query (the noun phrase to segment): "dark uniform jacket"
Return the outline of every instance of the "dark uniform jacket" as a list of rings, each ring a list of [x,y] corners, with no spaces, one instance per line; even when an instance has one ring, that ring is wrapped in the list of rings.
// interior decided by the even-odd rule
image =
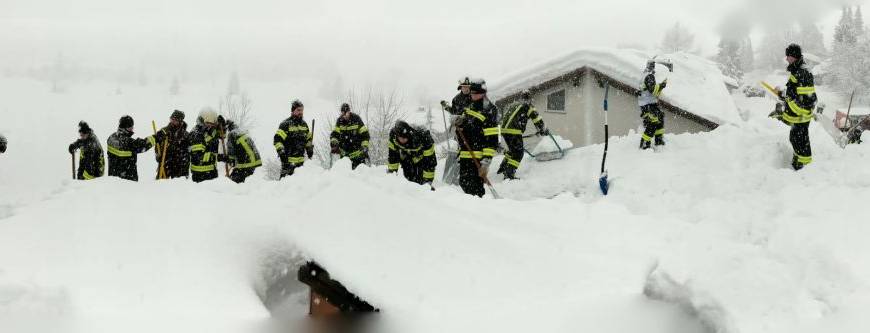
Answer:
[[[233,130],[228,133],[227,140],[227,159],[235,169],[250,169],[252,170],[262,165],[261,158],[259,152],[250,136],[246,133],[238,130]]]
[[[790,74],[788,83],[782,97],[788,107],[782,115],[782,120],[790,124],[806,123],[813,119],[812,113],[817,101],[817,97],[815,92],[813,75],[806,67],[803,59],[799,59],[787,67]]]
[[[501,127],[501,135],[522,135],[526,128],[528,121],[532,120],[539,132],[544,130],[544,125],[543,120],[534,107],[529,103],[521,103],[512,107],[510,112],[505,114],[502,118]]]
[[[368,159],[367,149],[368,151],[370,136],[368,130],[359,115],[352,113],[347,121],[342,117],[338,118],[334,129],[331,134],[331,147],[338,147],[341,157],[348,157],[352,160]]]
[[[133,133],[123,129],[119,129],[109,137],[107,141],[108,163],[109,161],[108,175],[138,182],[137,159],[137,155],[150,149],[152,145],[150,140],[138,138],[138,139],[131,138]]]
[[[463,112],[462,117],[457,125],[457,131],[462,133],[464,137],[471,149],[470,151],[466,148],[466,144],[457,132],[457,138],[456,138],[459,143],[460,159],[469,159],[475,157],[478,159],[490,159],[495,156],[498,143],[499,126],[498,123],[498,111],[495,105],[491,103],[488,99],[485,98],[471,103]]]
[[[166,146],[166,152],[164,169],[168,178],[172,178],[187,177],[189,173],[190,158],[189,153],[190,144],[188,139],[187,124],[182,122],[181,126],[176,127],[168,126],[161,129],[154,135],[147,138],[155,148],[155,155],[158,165],[158,169],[162,158],[164,146]]]
[[[189,135],[190,151],[190,168],[192,180],[196,182],[213,179],[218,177],[217,164],[219,140],[217,128],[209,129],[206,125],[198,124]]]
[[[464,94],[460,92],[453,98],[451,106],[446,110],[453,115],[460,115],[464,113],[465,108],[472,104],[471,94]]]
[[[312,140],[313,136],[307,124],[302,117],[292,117],[292,116],[282,121],[273,139],[274,146],[283,165],[289,164],[295,166],[303,166],[306,154],[310,159],[313,154],[313,144]]]
[[[434,181],[435,170],[437,163],[435,152],[434,142],[429,131],[422,128],[417,128],[410,126],[411,130],[411,134],[409,139],[405,145],[400,144],[397,138],[397,131],[395,128],[391,131],[388,146],[388,171],[393,172],[397,171],[400,166],[404,168],[418,168],[422,169],[420,181],[429,182]],[[417,179],[408,179],[412,181],[417,181]]]
[[[77,179],[84,180],[89,180],[103,176],[104,173],[105,161],[102,147],[94,133],[91,131],[86,139],[78,139],[68,147],[71,154],[77,149],[80,149],[79,166],[77,172]]]

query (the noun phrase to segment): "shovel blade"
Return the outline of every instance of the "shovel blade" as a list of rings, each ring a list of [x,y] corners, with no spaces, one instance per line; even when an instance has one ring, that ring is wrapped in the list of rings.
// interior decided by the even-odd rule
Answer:
[[[606,171],[602,173],[599,179],[599,186],[603,194],[603,195],[607,195],[609,190],[608,176]]]

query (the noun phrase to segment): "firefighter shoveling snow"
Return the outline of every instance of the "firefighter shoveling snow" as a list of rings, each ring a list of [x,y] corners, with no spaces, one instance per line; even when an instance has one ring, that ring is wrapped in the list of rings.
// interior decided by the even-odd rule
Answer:
[[[524,163],[519,171],[522,181],[496,182],[495,187],[507,200],[480,199],[463,194],[459,189],[436,182],[437,192],[385,173],[382,167],[350,169],[349,161],[341,160],[329,171],[309,163],[283,182],[266,181],[258,174],[239,186],[225,179],[197,185],[184,180],[132,183],[110,178],[81,183],[54,178],[55,189],[37,194],[28,184],[39,175],[6,163],[2,169],[21,176],[0,178],[6,191],[28,193],[33,202],[2,202],[0,230],[0,331],[102,332],[249,332],[287,329],[269,316],[264,295],[277,272],[293,275],[294,264],[310,257],[324,266],[351,291],[380,309],[371,332],[443,332],[447,331],[552,332],[776,332],[865,331],[870,324],[863,313],[870,301],[870,264],[865,257],[869,227],[852,209],[865,205],[870,193],[869,146],[863,145],[841,149],[829,140],[814,140],[814,163],[798,174],[790,170],[776,152],[787,129],[754,113],[745,124],[724,126],[710,133],[673,135],[664,151],[637,151],[638,134],[611,140],[608,167],[612,172],[613,190],[604,198],[598,190],[601,145],[573,149],[564,159],[545,163]],[[300,289],[289,289],[290,308],[302,311]],[[817,138],[826,134],[814,125],[810,134]],[[305,322],[302,312],[289,325]]]

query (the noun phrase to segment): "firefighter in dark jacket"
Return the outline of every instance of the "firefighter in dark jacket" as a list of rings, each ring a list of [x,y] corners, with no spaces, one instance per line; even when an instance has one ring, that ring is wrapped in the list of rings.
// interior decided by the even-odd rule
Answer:
[[[249,134],[237,128],[234,122],[228,120],[225,127],[227,131],[227,150],[226,155],[219,155],[219,159],[230,164],[232,168],[229,178],[237,183],[243,183],[249,176],[253,174],[256,168],[262,165],[262,163],[259,152]]]
[[[160,173],[161,163],[165,162],[162,167],[164,168],[166,178],[173,178],[188,177],[189,173],[190,158],[188,149],[190,145],[188,139],[187,125],[184,120],[185,114],[181,111],[175,110],[171,115],[169,124],[152,135],[147,138],[155,148],[155,154],[158,165],[157,178],[160,179]]]
[[[369,157],[368,152],[370,136],[367,128],[359,116],[351,111],[350,106],[345,102],[341,107],[341,113],[330,136],[331,149],[333,154],[340,154],[341,157],[348,157],[352,163],[352,170],[361,164],[368,162]]]
[[[433,182],[437,163],[434,142],[429,131],[422,128],[414,127],[403,121],[398,121],[390,132],[390,136],[388,144],[388,173],[398,172],[400,166],[403,170],[404,177],[408,180],[420,184],[429,183]]]
[[[7,148],[7,141],[5,137],[1,134],[0,135],[0,154],[5,153]]]
[[[103,176],[104,172],[105,161],[102,147],[93,131],[86,122],[82,121],[79,124],[79,130],[80,138],[73,143],[69,145],[69,150],[70,154],[74,154],[76,150],[80,150],[79,166],[77,172],[77,179],[82,180],[91,180]]]
[[[503,173],[506,179],[517,179],[515,175],[516,171],[519,167],[524,154],[523,137],[528,121],[531,120],[537,129],[538,135],[548,135],[549,133],[542,119],[531,102],[530,91],[524,90],[521,94],[522,102],[510,109],[509,113],[503,114],[500,131],[508,148],[504,159],[499,168],[498,173]]]
[[[485,194],[484,179],[488,175],[488,171],[491,160],[495,155],[498,142],[499,127],[498,122],[498,110],[486,97],[487,90],[485,83],[472,81],[470,89],[472,102],[455,121],[457,137],[459,144],[460,185],[465,193],[481,197]],[[480,168],[476,166],[474,159],[479,160]]]
[[[273,143],[282,164],[281,178],[292,175],[297,167],[301,167],[304,163],[306,154],[310,160],[313,155],[313,136],[308,125],[303,118],[304,114],[304,106],[300,100],[294,100],[291,104],[291,116],[280,123],[279,127],[273,139]]]
[[[138,181],[137,159],[137,155],[146,151],[152,147],[150,140],[140,138],[132,139],[134,123],[133,118],[127,115],[120,118],[119,123],[118,130],[107,139],[108,165],[108,176],[112,176],[134,181]]]
[[[800,46],[796,44],[791,44],[786,49],[786,59],[789,64],[787,69],[790,74],[785,90],[777,87],[776,92],[782,103],[777,105],[777,109],[771,116],[782,121],[791,127],[789,138],[794,151],[792,162],[792,167],[797,171],[812,162],[812,155],[809,134],[809,124],[812,119],[817,100],[814,84],[814,77],[806,67]]]
[[[664,127],[665,118],[663,113],[658,106],[658,99],[667,84],[667,79],[658,84],[655,77],[655,61],[649,60],[643,74],[644,78],[641,84],[638,100],[641,112],[642,121],[645,129],[641,136],[640,149],[649,149],[653,138],[655,139],[655,146],[665,145],[663,138],[665,132]]]
[[[218,177],[218,172],[217,167],[219,143],[220,138],[218,131],[218,115],[212,108],[204,108],[200,113],[195,128],[189,135],[189,147],[191,177],[193,181],[198,183],[204,181],[214,179]]]
[[[472,103],[470,92],[471,80],[467,76],[459,80],[459,85],[456,89],[461,91],[452,99],[452,104],[448,105],[445,101],[441,101],[441,104],[444,109],[453,115],[460,115],[464,113],[465,108]]]

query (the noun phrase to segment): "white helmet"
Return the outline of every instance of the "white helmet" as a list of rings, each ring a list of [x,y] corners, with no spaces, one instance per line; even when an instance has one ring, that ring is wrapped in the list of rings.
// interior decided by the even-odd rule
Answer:
[[[216,124],[218,121],[218,117],[217,113],[213,108],[209,107],[205,107],[200,111],[199,116],[200,120],[201,119],[203,123],[209,123]]]

